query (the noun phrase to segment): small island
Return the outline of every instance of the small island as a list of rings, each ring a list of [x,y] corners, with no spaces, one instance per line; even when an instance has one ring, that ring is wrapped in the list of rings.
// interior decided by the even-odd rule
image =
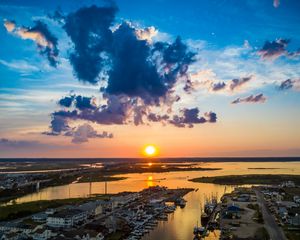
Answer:
[[[296,184],[300,184],[300,176],[298,175],[277,175],[267,174],[269,175],[261,174],[252,174],[248,175],[232,175],[222,176],[204,177],[189,179],[189,181],[195,182],[206,183],[210,183],[224,185],[235,185],[256,184],[263,184],[270,185],[279,184],[283,182],[289,181],[293,181]]]

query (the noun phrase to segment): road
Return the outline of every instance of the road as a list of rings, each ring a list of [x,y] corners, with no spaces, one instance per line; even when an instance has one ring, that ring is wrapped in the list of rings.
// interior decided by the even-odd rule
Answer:
[[[273,216],[269,211],[266,205],[266,201],[264,199],[263,194],[259,191],[256,190],[257,200],[260,204],[262,208],[262,212],[265,224],[265,226],[270,236],[270,239],[273,240],[285,240],[287,239],[284,234],[282,229],[277,225]]]

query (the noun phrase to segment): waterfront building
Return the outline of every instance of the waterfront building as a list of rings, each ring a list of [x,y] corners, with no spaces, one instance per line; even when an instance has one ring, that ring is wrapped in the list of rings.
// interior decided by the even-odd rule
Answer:
[[[96,201],[92,202],[84,203],[77,208],[87,213],[87,217],[92,217],[97,216],[101,214],[102,214],[104,205],[107,204],[103,201]]]
[[[117,195],[112,197],[111,200],[112,204],[113,202],[113,207],[116,207],[120,205],[124,205],[128,203],[137,199],[139,195],[137,194],[139,193],[121,193]]]
[[[52,215],[48,216],[47,221],[47,225],[51,227],[64,228],[68,228],[73,226],[79,223],[80,222],[84,222],[87,218],[87,214],[86,212],[79,209],[66,209]]]
[[[7,232],[20,232],[25,234],[29,234],[33,232],[37,229],[41,227],[40,226],[36,226],[27,224],[19,223],[8,223],[4,225],[0,225],[0,231]]]
[[[45,213],[36,213],[38,214],[34,214],[32,217],[32,219],[33,221],[41,223],[46,222],[47,218],[47,214]]]

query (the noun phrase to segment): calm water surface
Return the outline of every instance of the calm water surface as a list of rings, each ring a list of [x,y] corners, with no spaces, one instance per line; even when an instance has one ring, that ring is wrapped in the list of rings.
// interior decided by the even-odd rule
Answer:
[[[203,167],[222,168],[222,170],[212,171],[188,171],[161,173],[122,174],[117,176],[127,177],[127,179],[113,182],[108,182],[108,193],[116,193],[124,191],[139,191],[150,186],[160,185],[172,188],[185,187],[199,189],[186,195],[187,204],[184,209],[177,208],[175,212],[170,214],[167,222],[160,222],[156,228],[148,234],[144,236],[143,240],[158,239],[171,240],[185,240],[193,238],[193,228],[199,220],[205,199],[213,194],[220,198],[224,193],[232,191],[233,187],[213,184],[195,183],[188,181],[188,179],[204,176],[234,175],[253,174],[291,174],[300,175],[300,163],[296,162],[270,162],[266,163],[260,162],[251,163],[229,162],[224,163],[199,163],[198,165]],[[76,183],[62,186],[45,188],[38,192],[17,199],[16,202],[19,203],[40,200],[59,199],[79,197],[86,197],[92,194],[104,193],[105,186],[103,182],[96,182],[92,183]],[[219,233],[215,232],[206,239],[218,239]]]

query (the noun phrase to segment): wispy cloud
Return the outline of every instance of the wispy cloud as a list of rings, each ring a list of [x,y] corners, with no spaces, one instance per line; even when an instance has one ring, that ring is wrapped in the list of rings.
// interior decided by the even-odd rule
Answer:
[[[51,149],[64,148],[65,146],[53,144],[45,143],[39,141],[31,140],[10,139],[6,138],[0,138],[0,150],[14,150],[12,149],[18,150],[27,149],[25,150],[31,151],[35,148]]]
[[[278,61],[260,61],[258,65],[257,51],[251,47],[232,46],[221,49],[212,49],[207,46],[207,47],[198,52],[196,63],[191,66],[191,73],[190,75],[191,83],[198,95],[204,95],[208,96],[212,94],[227,95],[239,94],[261,89],[268,85],[273,86],[274,82],[281,83],[283,79],[297,79],[300,75],[300,62],[288,59],[278,59]],[[233,92],[230,87],[232,79],[240,79],[249,77],[252,76],[249,81],[236,81],[240,83],[244,82],[246,84],[236,85],[241,87],[235,87],[233,83]]]
[[[13,70],[16,70],[20,72],[25,73],[35,72],[39,71],[39,68],[31,63],[27,62],[29,61],[21,60],[14,60],[9,62],[4,60],[1,60],[0,58],[0,64],[1,64]]]

